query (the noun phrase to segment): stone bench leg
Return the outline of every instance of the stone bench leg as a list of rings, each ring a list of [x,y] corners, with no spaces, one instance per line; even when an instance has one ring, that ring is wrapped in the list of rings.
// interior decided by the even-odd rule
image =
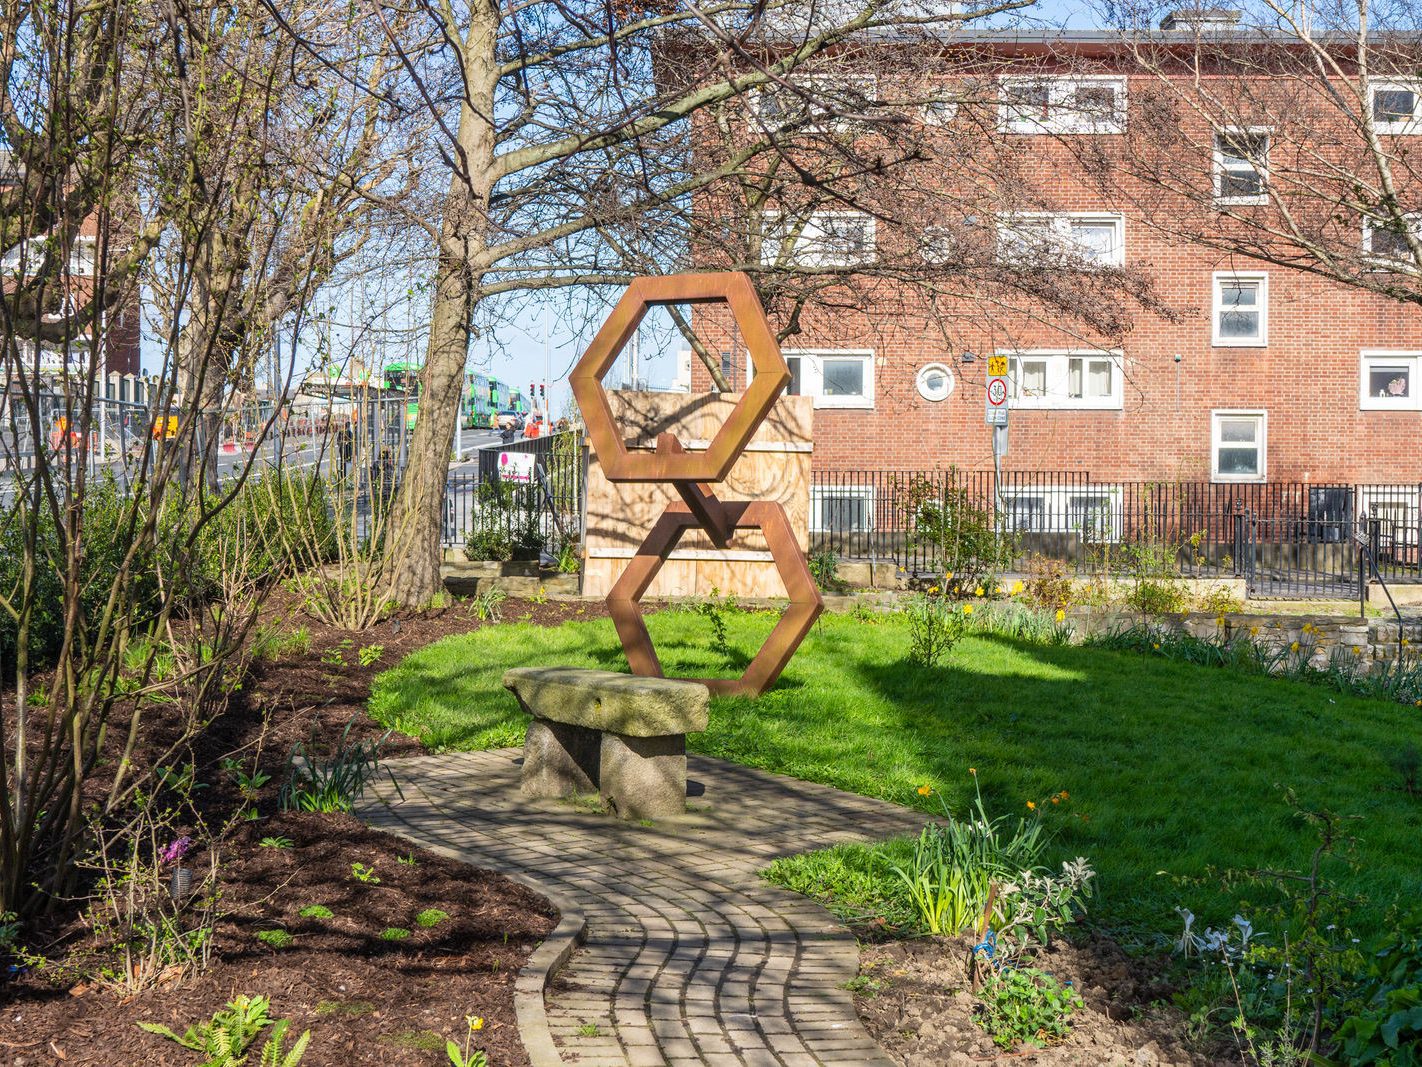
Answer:
[[[649,819],[679,814],[685,811],[687,772],[685,734],[650,737],[633,737],[604,732],[601,739],[598,779],[600,793],[620,818],[632,820]]]
[[[577,794],[591,794],[598,790],[600,750],[598,730],[535,718],[530,723],[527,730],[521,781],[521,790],[524,795],[534,798],[563,798]]]

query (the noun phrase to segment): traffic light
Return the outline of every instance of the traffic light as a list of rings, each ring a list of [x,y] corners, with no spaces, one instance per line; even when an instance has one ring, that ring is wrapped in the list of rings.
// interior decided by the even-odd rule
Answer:
[[[531,401],[533,399],[536,397],[536,389],[534,383],[530,383],[529,397]]]
[[[546,401],[546,385],[539,385],[539,392],[540,398]]]

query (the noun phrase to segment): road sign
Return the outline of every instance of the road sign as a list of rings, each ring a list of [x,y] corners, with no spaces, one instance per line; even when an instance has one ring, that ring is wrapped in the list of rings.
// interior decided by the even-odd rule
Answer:
[[[989,374],[986,385],[985,422],[991,426],[1006,426],[1008,421],[1009,397],[1008,380],[1006,374],[1006,357],[989,357]]]
[[[525,452],[499,452],[498,473],[501,480],[513,483],[529,483],[533,480],[535,460],[534,454]]]

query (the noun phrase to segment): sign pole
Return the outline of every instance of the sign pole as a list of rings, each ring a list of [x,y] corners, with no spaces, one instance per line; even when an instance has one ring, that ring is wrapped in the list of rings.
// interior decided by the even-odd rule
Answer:
[[[985,402],[985,423],[992,428],[992,440],[994,471],[994,495],[998,521],[1001,529],[1005,529],[1006,523],[1005,499],[1002,489],[1001,458],[1008,452],[1008,426],[1010,387],[1008,377],[1008,357],[1001,355],[993,355],[988,357],[988,371]]]

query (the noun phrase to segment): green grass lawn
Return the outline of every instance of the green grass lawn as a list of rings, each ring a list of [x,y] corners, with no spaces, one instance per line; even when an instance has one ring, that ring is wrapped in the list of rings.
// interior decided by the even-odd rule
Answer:
[[[1108,925],[1176,932],[1175,905],[1187,905],[1205,920],[1225,920],[1240,903],[1230,891],[1176,882],[1211,868],[1303,867],[1316,841],[1291,813],[1283,791],[1292,787],[1301,805],[1355,815],[1357,869],[1335,864],[1340,883],[1367,898],[1356,918],[1359,934],[1376,932],[1390,903],[1415,901],[1422,884],[1421,801],[1405,796],[1388,758],[1422,733],[1417,710],[1339,694],[1324,687],[1081,647],[1047,647],[980,635],[965,638],[936,670],[907,663],[908,629],[896,617],[872,624],[841,616],[825,616],[772,691],[759,699],[715,698],[709,731],[689,739],[692,750],[934,811],[937,802],[917,792],[926,783],[940,791],[954,813],[966,810],[974,767],[990,812],[1023,812],[1032,800],[1058,828],[1057,852],[1091,857],[1100,874],[1094,914]],[[521,743],[526,718],[499,682],[505,668],[558,664],[626,670],[611,624],[601,620],[549,629],[513,623],[445,639],[413,654],[378,679],[370,707],[378,720],[438,748],[476,749]],[[730,674],[725,657],[712,651],[709,621],[686,612],[662,612],[648,622],[668,674]],[[729,619],[733,660],[743,664],[775,620],[767,614],[736,614]],[[1071,795],[1063,807],[1042,802],[1063,789]]]

